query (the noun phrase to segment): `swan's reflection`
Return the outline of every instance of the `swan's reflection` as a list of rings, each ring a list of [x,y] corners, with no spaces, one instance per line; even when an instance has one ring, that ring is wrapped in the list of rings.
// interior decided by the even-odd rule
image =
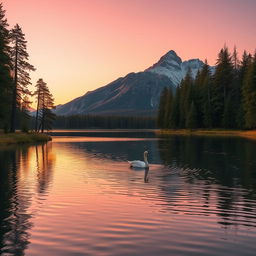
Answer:
[[[148,177],[149,171],[149,167],[147,167],[145,168],[144,177],[144,183],[148,183],[149,181]]]

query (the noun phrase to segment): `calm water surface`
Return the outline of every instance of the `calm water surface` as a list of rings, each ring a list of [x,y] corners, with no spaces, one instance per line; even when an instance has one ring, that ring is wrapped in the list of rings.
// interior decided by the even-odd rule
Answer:
[[[52,255],[56,256],[83,255],[256,255],[256,141],[238,138],[190,137],[177,136],[157,138],[150,132],[100,132],[84,133],[78,130],[78,133],[57,133],[52,142],[34,146],[0,148],[0,256],[31,256]],[[149,150],[150,168],[145,181],[145,171],[131,170],[126,160],[142,159],[143,150]]]

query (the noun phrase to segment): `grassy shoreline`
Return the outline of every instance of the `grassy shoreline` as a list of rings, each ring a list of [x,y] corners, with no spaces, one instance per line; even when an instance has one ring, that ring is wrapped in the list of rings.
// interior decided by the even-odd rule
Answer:
[[[51,136],[47,135],[48,134],[30,133],[24,133],[19,132],[15,133],[11,133],[3,134],[5,133],[0,133],[0,145],[19,144],[31,143],[40,142],[46,142],[52,140]]]
[[[162,130],[157,130],[157,132],[156,133],[160,135],[175,135],[196,136],[229,136],[244,137],[256,139],[256,130],[247,130],[249,131],[241,130],[221,130],[216,129],[210,130],[198,129],[194,130],[184,129],[176,129],[178,130],[170,129],[164,129]]]

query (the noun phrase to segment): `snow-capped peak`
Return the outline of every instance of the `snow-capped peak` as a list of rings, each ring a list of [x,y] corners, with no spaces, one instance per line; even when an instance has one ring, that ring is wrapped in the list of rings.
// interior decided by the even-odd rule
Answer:
[[[173,84],[177,86],[185,76],[190,69],[192,77],[195,78],[196,75],[198,71],[198,70],[202,69],[203,63],[200,59],[193,59],[182,62],[181,58],[177,55],[175,51],[171,50],[161,57],[159,61],[152,66],[145,70],[146,71],[168,76],[171,80]]]
[[[170,51],[165,54],[165,55],[160,58],[160,60],[164,60],[169,62],[174,61],[178,63],[182,62],[181,58],[177,55],[175,51],[171,50]]]

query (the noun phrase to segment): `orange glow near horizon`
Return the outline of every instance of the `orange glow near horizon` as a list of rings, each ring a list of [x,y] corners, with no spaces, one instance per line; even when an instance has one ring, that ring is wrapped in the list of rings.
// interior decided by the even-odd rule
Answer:
[[[192,58],[208,59],[209,64],[214,65],[219,50],[225,44],[232,48],[235,44],[241,54],[244,49],[250,52],[254,52],[256,39],[254,31],[255,24],[254,13],[256,9],[256,1],[248,0],[235,0],[231,1],[225,0],[209,1],[197,0],[193,1],[185,0],[139,0],[135,1],[117,0],[77,0],[73,1],[63,0],[21,0],[3,0],[4,7],[7,11],[6,16],[11,27],[17,22],[22,28],[28,41],[28,49],[30,56],[30,61],[38,70],[32,74],[33,85],[40,77],[46,81],[55,98],[56,104],[62,104],[82,95],[88,91],[93,90],[131,72],[142,71],[157,61],[163,54],[172,49],[184,60]]]

